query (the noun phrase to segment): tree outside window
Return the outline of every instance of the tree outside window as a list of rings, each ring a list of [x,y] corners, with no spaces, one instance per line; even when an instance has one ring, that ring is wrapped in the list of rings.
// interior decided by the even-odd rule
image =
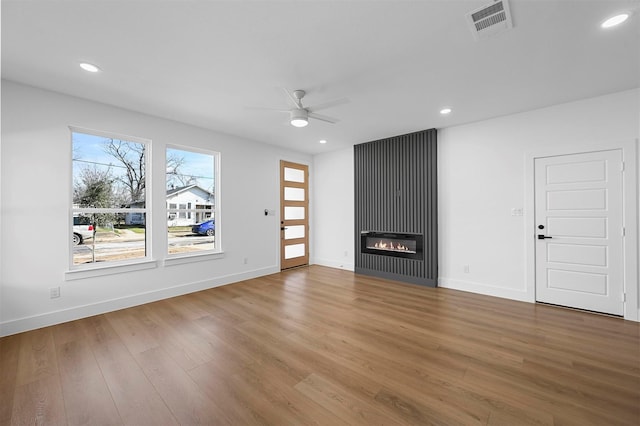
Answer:
[[[89,264],[130,261],[147,257],[146,225],[147,211],[146,203],[149,190],[147,186],[147,160],[148,142],[105,134],[96,134],[72,129],[72,203],[71,207],[72,239],[72,267]]]

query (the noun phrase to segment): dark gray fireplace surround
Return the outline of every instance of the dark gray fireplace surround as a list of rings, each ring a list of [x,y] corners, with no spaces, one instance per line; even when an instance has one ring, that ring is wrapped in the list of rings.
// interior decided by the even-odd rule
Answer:
[[[435,287],[437,283],[437,129],[432,129],[361,144],[354,146],[355,176],[355,272],[359,273],[411,283]]]

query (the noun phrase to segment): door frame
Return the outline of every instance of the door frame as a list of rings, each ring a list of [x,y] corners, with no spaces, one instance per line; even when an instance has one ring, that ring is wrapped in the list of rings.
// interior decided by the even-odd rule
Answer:
[[[623,286],[626,297],[624,304],[624,320],[640,321],[640,315],[638,299],[640,284],[638,280],[639,273],[638,268],[638,191],[639,187],[638,176],[638,140],[617,141],[608,144],[598,143],[588,143],[558,147],[548,147],[535,152],[525,153],[525,212],[524,216],[525,236],[525,276],[527,299],[531,302],[536,303],[536,265],[535,250],[536,242],[534,165],[537,158],[613,150],[621,150],[624,164],[623,183],[623,225],[625,229],[625,236],[623,240],[623,273],[624,281]]]

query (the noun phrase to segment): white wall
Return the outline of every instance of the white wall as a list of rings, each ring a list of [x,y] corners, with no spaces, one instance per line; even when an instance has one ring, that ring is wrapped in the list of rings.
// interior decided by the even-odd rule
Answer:
[[[264,216],[264,208],[278,211],[279,159],[311,164],[312,159],[307,155],[71,97],[2,81],[2,142],[0,149],[0,336],[278,271],[279,216]],[[596,143],[607,144],[637,139],[640,135],[640,90],[634,90],[441,130],[438,137],[440,260],[440,286],[529,301],[531,290],[526,278],[525,217],[511,217],[511,208],[525,208],[525,157],[546,148]],[[222,152],[222,190],[220,195],[225,257],[214,261],[168,266],[163,265],[165,234],[161,225],[153,231],[153,252],[158,268],[117,275],[68,281],[63,277],[68,268],[68,222],[71,155],[69,125],[151,139],[154,164],[161,164],[166,144],[182,144]],[[352,148],[314,156],[311,171],[311,263],[354,270],[353,220],[354,216],[353,152]],[[156,192],[152,204],[158,224],[164,220],[165,199]],[[154,188],[165,188],[163,173],[159,170],[151,175]],[[49,288],[60,286],[62,298],[49,299]],[[463,273],[463,265],[469,264],[470,273]]]
[[[614,147],[620,142],[632,142],[640,137],[640,90],[637,89],[461,126],[442,129],[438,133],[439,251],[439,286],[519,300],[533,301],[534,290],[527,276],[526,221],[533,212],[524,211],[524,216],[511,216],[511,208],[525,209],[526,192],[525,159],[532,153],[560,147],[581,147],[595,144]],[[353,153],[351,149],[314,156],[315,204],[316,226],[312,231],[316,238],[314,246],[316,262],[331,266],[344,264],[342,248],[353,244],[353,228],[345,226],[342,214],[337,213],[338,208],[345,211],[345,216],[353,217]],[[638,284],[636,279],[633,295],[638,298]],[[464,265],[469,265],[469,273],[464,273]],[[351,251],[349,262],[353,265],[353,255]],[[638,312],[627,316],[636,319]]]
[[[2,80],[1,206],[0,277],[0,335],[5,335],[171,296],[279,271],[279,216],[264,216],[264,209],[279,211],[279,159],[311,164],[311,156],[170,121],[25,86]],[[151,230],[153,258],[157,260],[157,268],[122,274],[66,281],[65,273],[69,268],[69,203],[71,154],[69,125],[152,140],[151,151],[155,168],[150,171],[153,188],[151,221],[158,225]],[[179,265],[164,266],[166,237],[165,184],[162,166],[166,144],[179,144],[221,152],[221,218],[224,258]],[[49,299],[49,288],[61,287],[61,298]]]
[[[471,124],[443,129],[438,135],[439,223],[439,286],[528,301],[534,301],[533,283],[528,278],[525,238],[533,212],[525,210],[527,194],[525,161],[531,154],[555,151],[562,147],[580,148],[593,146],[616,147],[625,142],[636,145],[635,154],[637,162],[637,143],[640,115],[639,90],[632,90]],[[511,216],[511,208],[524,208],[524,216]],[[632,293],[637,298],[637,278]],[[464,273],[464,265],[469,265],[469,273]]]
[[[354,271],[354,169],[353,148],[341,150],[314,156],[313,162],[312,189],[312,213],[314,218],[312,232],[313,239],[311,263]]]

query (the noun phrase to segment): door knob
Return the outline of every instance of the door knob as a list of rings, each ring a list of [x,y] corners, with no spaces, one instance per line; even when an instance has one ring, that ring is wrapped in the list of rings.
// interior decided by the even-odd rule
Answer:
[[[545,239],[549,239],[553,238],[551,236],[539,235],[538,234],[538,239],[542,240]]]

